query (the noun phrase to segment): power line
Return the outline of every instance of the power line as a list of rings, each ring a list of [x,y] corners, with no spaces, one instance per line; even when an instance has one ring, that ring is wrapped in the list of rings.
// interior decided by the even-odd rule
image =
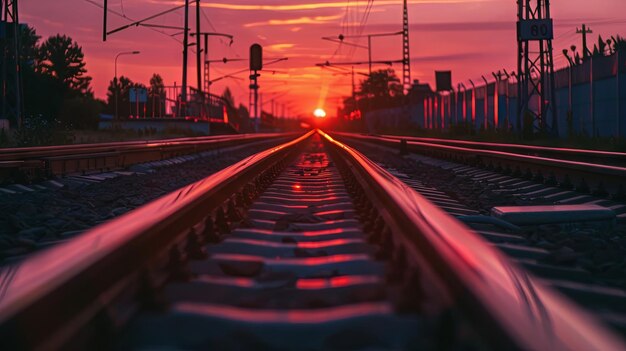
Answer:
[[[218,32],[217,28],[215,26],[210,19],[203,8],[201,8],[201,13],[203,17],[213,31]],[[241,55],[231,46],[233,45],[227,45],[223,39],[219,38],[220,43],[223,45],[227,46],[229,50],[233,55],[234,56],[241,59]]]
[[[147,29],[158,33],[164,35],[177,42],[182,45],[182,41],[177,39],[166,32],[150,27],[144,27]],[[123,14],[109,8],[108,12],[113,14],[126,20],[132,22],[136,21],[135,20]],[[82,0],[84,1],[95,6],[99,8],[104,9],[104,6],[101,5],[92,0]]]
[[[145,22],[164,15],[175,11],[181,8],[186,8],[186,5],[181,5],[158,13],[137,21],[133,21],[129,24],[115,29],[108,32],[107,35],[115,33],[124,29],[126,29],[132,26],[137,26],[145,24],[143,23]],[[192,2],[199,1],[197,0],[192,0]]]
[[[356,35],[361,36],[364,30],[366,24],[369,18],[374,2],[373,0],[368,0],[363,16],[359,25],[356,31]],[[353,57],[356,50],[356,47],[352,47],[348,59],[350,59]],[[360,44],[361,39],[357,38],[356,44]]]

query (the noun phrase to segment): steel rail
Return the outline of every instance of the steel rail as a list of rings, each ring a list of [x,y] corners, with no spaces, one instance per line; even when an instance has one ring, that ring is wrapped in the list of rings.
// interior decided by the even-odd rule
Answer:
[[[556,147],[552,147],[504,143],[481,142],[464,140],[404,136],[390,135],[381,135],[382,137],[392,139],[431,143],[481,149],[504,151],[521,153],[538,156],[550,156],[562,158],[592,162],[596,162],[600,159],[610,162],[614,165],[626,165],[626,153],[609,151]]]
[[[622,340],[603,326],[592,316],[579,308],[533,278],[460,222],[438,208],[412,189],[355,150],[321,132],[328,141],[349,163],[349,167],[360,176],[363,188],[370,192],[370,198],[375,198],[379,208],[385,209],[383,214],[387,224],[393,227],[395,254],[402,250],[406,252],[407,264],[416,265],[420,257],[427,259],[453,296],[455,305],[468,314],[473,324],[480,327],[484,335],[496,349],[549,350],[617,350],[626,348]]]
[[[621,196],[626,188],[626,167],[608,165],[597,163],[578,161],[529,155],[503,151],[489,150],[406,140],[406,151],[416,152],[461,161],[469,164],[489,166],[496,168],[507,169],[511,172],[516,170],[531,176],[538,176],[543,179],[553,178],[554,186],[561,185],[566,188],[581,187],[596,185],[598,194],[605,193]],[[349,138],[400,149],[403,139],[380,137],[346,133],[334,133],[339,137]]]
[[[268,138],[279,135],[275,133],[266,133],[264,134],[248,134],[224,135],[201,137],[189,137],[151,140],[112,142],[88,144],[79,144],[31,147],[5,148],[0,148],[0,161],[9,161],[33,159],[50,156],[60,156],[77,154],[87,152],[100,152],[113,151],[117,150],[121,147],[135,146],[140,147],[150,147],[189,143],[209,142],[215,140],[244,138],[255,137],[253,136]]]
[[[266,134],[251,134],[156,140],[72,145],[4,149],[0,150],[0,181],[3,177],[2,174],[11,174],[15,172],[20,172],[32,177],[41,176],[66,175],[66,174],[119,169],[138,163],[148,162],[240,144],[281,138],[287,138],[296,134],[285,134],[270,133]]]
[[[273,165],[282,160],[299,147],[314,132],[312,131],[296,139],[251,156],[204,179],[180,189],[115,219],[92,229],[75,239],[33,256],[15,266],[0,268],[0,344],[10,345],[28,349],[40,348],[55,349],[67,344],[89,321],[99,320],[117,312],[110,305],[114,299],[122,299],[132,311],[132,296],[122,296],[130,290],[135,294],[142,289],[143,283],[161,285],[167,278],[162,271],[171,261],[172,250],[184,245],[185,239],[195,226],[202,230],[206,216]]]
[[[189,237],[203,231],[207,216],[245,186],[296,151],[314,131],[297,139],[252,156],[215,174],[93,229],[73,240],[36,255],[16,266],[0,270],[0,344],[23,348],[59,348],[83,337],[93,338],[103,331],[114,329],[137,311],[139,296],[145,294],[146,287],[161,286],[166,282],[172,263],[185,258],[179,256],[189,242]],[[354,150],[320,131],[339,157],[335,160],[348,166],[381,212],[394,237],[394,255],[403,250],[408,265],[415,267],[427,259],[430,265],[418,273],[426,275],[431,269],[452,298],[451,308],[460,308],[483,333],[484,337],[498,349],[552,349],[588,350],[624,349],[625,345],[590,316],[534,280],[463,225]]]

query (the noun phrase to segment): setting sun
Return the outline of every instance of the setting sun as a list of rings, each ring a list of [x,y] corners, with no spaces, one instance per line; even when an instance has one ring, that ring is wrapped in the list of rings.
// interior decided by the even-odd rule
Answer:
[[[319,108],[317,108],[313,113],[315,117],[319,118],[323,118],[326,117],[326,113],[323,109]]]

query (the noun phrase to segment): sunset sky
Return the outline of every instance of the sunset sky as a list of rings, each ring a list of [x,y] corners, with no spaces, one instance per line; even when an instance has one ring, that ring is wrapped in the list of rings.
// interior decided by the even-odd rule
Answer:
[[[256,42],[264,46],[266,59],[288,57],[286,61],[267,67],[277,71],[261,74],[260,87],[266,102],[273,97],[280,103],[288,105],[293,113],[310,115],[316,107],[323,107],[333,115],[341,96],[350,95],[350,76],[333,74],[314,65],[325,61],[338,62],[367,60],[367,51],[324,41],[321,37],[343,35],[401,31],[402,2],[394,0],[375,0],[365,27],[360,26],[368,1],[297,0],[292,1],[264,0],[233,0],[218,2],[201,1],[203,11],[201,23],[204,30],[228,33],[235,36],[233,45],[229,47],[227,39],[210,38],[210,59],[233,58],[247,58],[249,45]],[[411,0],[409,9],[412,79],[433,83],[435,70],[452,69],[454,83],[469,79],[480,80],[481,75],[491,76],[491,72],[504,68],[515,70],[516,62],[515,22],[517,9],[515,0]],[[166,85],[181,84],[182,45],[174,37],[143,27],[133,27],[110,36],[106,42],[102,42],[102,10],[94,5],[103,4],[103,0],[20,0],[20,20],[33,26],[43,38],[58,33],[69,35],[81,45],[85,54],[88,72],[93,78],[92,87],[97,97],[105,98],[107,85],[114,75],[114,57],[118,52],[139,49],[140,55],[119,57],[118,74],[146,84],[153,73],[162,74]],[[555,63],[557,68],[567,64],[560,51],[574,43],[581,48],[581,39],[575,28],[586,22],[592,29],[591,44],[595,43],[598,34],[606,37],[616,33],[626,37],[626,0],[552,0],[552,11],[555,22]],[[175,0],[109,0],[109,8],[136,21],[183,3]],[[373,60],[395,60],[401,58],[401,37],[373,39]],[[241,80],[225,79],[213,85],[210,92],[221,94],[227,85],[232,89],[237,103],[248,104],[248,74],[240,74]],[[212,64],[211,76],[215,78],[247,67],[246,61]],[[180,27],[183,23],[183,10],[178,10],[148,23]],[[189,82],[195,87],[195,54],[190,51]],[[108,24],[111,29],[130,22],[111,13]],[[195,28],[195,11],[190,11],[190,27]],[[401,64],[392,67],[401,75]],[[356,67],[363,72],[367,72],[367,65]],[[158,29],[167,33],[177,32]]]

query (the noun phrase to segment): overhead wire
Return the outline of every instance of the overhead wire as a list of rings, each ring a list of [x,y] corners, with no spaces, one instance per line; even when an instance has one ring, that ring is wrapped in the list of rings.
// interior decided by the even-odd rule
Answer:
[[[356,37],[356,44],[359,45],[362,39],[363,32],[366,24],[369,18],[370,13],[374,3],[374,0],[368,0],[362,16],[358,26],[354,32]],[[352,46],[350,49],[349,59],[352,59],[355,53],[357,48],[356,46]],[[357,8],[357,15],[358,13],[358,6]]]
[[[241,55],[234,49],[230,43],[226,43],[222,37],[218,38],[221,44],[227,47],[230,52],[234,56],[241,59]],[[217,28],[215,26],[212,22],[209,17],[206,13],[204,8],[201,7],[201,13],[204,19],[208,24],[211,29],[216,32],[218,32]]]
[[[125,13],[123,0],[120,0],[120,4],[123,16],[126,17],[126,14]]]
[[[166,36],[177,42],[180,44],[184,43],[181,40],[177,39],[166,32],[152,27],[143,27],[145,28]],[[109,8],[108,12],[124,19],[131,22],[137,21],[136,20],[126,16],[126,15],[116,11]],[[104,6],[92,0],[82,0],[84,1],[95,6],[99,8],[104,9]]]

